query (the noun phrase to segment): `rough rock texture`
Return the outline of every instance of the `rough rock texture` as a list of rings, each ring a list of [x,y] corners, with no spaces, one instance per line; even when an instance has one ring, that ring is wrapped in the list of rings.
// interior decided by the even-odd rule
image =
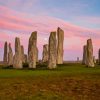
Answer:
[[[36,48],[36,62],[38,62],[38,48]]]
[[[56,32],[51,32],[49,39],[49,53],[48,66],[49,69],[53,69],[56,68],[56,58],[57,54],[56,47]]]
[[[35,48],[32,46],[30,51],[29,52],[28,58],[29,68],[36,68],[36,63],[37,59],[36,58],[36,48]]]
[[[27,63],[27,54],[24,54],[25,63]]]
[[[11,65],[13,65],[13,53],[10,42],[9,44],[9,48],[8,55],[8,63],[9,67]]]
[[[98,62],[100,65],[100,50],[99,48],[98,55]]]
[[[57,49],[57,64],[63,64],[63,50],[64,52],[63,48],[64,36],[64,31],[60,28],[58,26],[57,33],[58,40]]]
[[[77,58],[77,62],[81,61],[80,60],[78,56]]]
[[[21,44],[21,50],[22,58],[22,62],[25,63],[25,59],[24,52],[24,48]]]
[[[93,48],[92,41],[93,40],[89,39],[87,41],[87,66],[90,67],[94,67],[93,56]]]
[[[33,31],[29,39],[28,52],[28,58],[29,68],[36,68],[37,54],[37,32],[35,31],[34,33]]]
[[[21,49],[20,40],[17,36],[15,39],[15,54],[13,60],[13,67],[18,69],[23,68],[22,63],[22,54],[20,53],[22,53]]]
[[[94,55],[93,57],[93,61],[95,65],[96,64],[96,60]]]
[[[87,58],[87,46],[85,44],[83,47],[83,59],[82,64],[85,64],[86,66]]]
[[[42,62],[48,62],[48,44],[44,44],[46,45],[43,45],[43,49],[42,58]]]
[[[7,42],[5,42],[4,47],[4,54],[3,59],[4,63],[7,63],[8,61],[8,47]]]

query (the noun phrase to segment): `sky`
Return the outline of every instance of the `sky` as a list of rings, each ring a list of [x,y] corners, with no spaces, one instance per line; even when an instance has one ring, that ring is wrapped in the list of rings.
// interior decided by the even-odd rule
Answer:
[[[14,49],[15,37],[19,37],[22,45],[24,45],[25,53],[27,53],[28,44],[28,40],[30,36],[33,31],[37,31],[38,33],[38,40],[37,44],[39,51],[39,59],[43,58],[42,57],[43,44],[48,44],[48,39],[51,31],[57,31],[57,27],[63,28],[64,32],[64,60],[76,60],[78,56],[81,60],[82,59],[83,45],[87,44],[86,43],[86,40],[90,38],[92,39],[94,52],[94,56],[98,57],[98,51],[100,44],[100,0],[0,0],[0,60],[2,60],[3,56],[3,54],[4,42],[7,41],[11,44],[14,52]]]

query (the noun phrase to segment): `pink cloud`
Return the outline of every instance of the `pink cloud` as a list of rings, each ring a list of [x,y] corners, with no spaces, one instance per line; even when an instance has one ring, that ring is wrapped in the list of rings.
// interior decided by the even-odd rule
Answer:
[[[80,16],[76,18],[77,20],[81,19],[81,21],[93,24],[100,24],[100,17],[96,17],[84,16]]]
[[[9,22],[6,21],[1,19],[0,22],[0,29],[8,30],[13,31],[18,31],[23,32],[21,31],[25,32],[23,31],[28,32],[33,30],[33,28],[26,25],[27,26],[15,23]]]
[[[0,41],[0,48],[3,48],[4,44],[4,43]]]
[[[96,54],[100,41],[100,30],[94,30],[86,28],[78,27],[80,26],[73,25],[69,23],[59,19],[47,16],[34,16],[28,17],[27,18],[28,14],[22,13],[17,12],[5,7],[1,6],[0,7],[0,30],[1,28],[0,34],[1,42],[6,40],[12,43],[12,47],[14,48],[14,40],[16,36],[20,38],[21,40],[21,44],[24,45],[26,54],[27,52],[28,44],[28,40],[30,35],[32,31],[38,31],[38,44],[39,52],[42,53],[42,45],[46,43],[47,45],[48,41],[49,35],[51,31],[56,31],[57,29],[57,27],[61,27],[64,30],[65,34],[64,46],[65,54],[67,54],[67,52],[70,52],[70,54],[73,53],[69,51],[77,52],[75,53],[78,54],[82,54],[83,45],[86,44],[86,40],[91,37],[93,40],[95,51],[94,49],[95,54]],[[2,32],[2,30],[6,30],[8,32]],[[1,47],[3,47],[2,43],[0,43]],[[76,56],[77,55],[72,56],[75,58]],[[10,30],[10,34],[9,32]],[[66,56],[65,57],[66,59]]]
[[[95,23],[100,24],[100,17],[85,17],[87,20],[88,21],[92,23],[92,22]]]
[[[55,31],[58,26],[59,26],[65,31],[66,35],[66,36],[75,35],[79,36],[86,37],[90,35],[91,37],[92,35],[95,36],[100,37],[100,35],[98,34],[100,31],[83,28],[73,25],[72,25],[68,23],[63,21],[64,20],[57,19],[50,17],[46,16],[38,17],[33,17],[33,21],[32,19],[30,23],[30,19],[26,19],[20,18],[20,19],[17,17],[9,16],[5,16],[9,18],[8,19],[6,18],[5,20],[5,17],[1,18],[0,19],[0,25],[1,29],[3,29],[13,31],[25,32],[29,33],[27,32],[32,32],[34,30],[38,30],[38,32],[46,34],[50,32],[51,31]],[[91,34],[92,33],[94,34]]]
[[[0,41],[8,40],[9,39],[9,35],[8,34],[4,32],[0,32]]]
[[[0,19],[0,28],[3,29],[13,31],[23,32],[27,32],[27,33],[31,32],[35,30],[38,30],[39,33],[42,33],[47,34],[51,32],[51,31],[55,31],[58,26],[62,28],[65,32],[66,33],[65,35],[67,36],[76,35],[80,37],[88,37],[90,36],[95,37],[93,36],[97,37],[95,36],[99,37],[98,36],[100,37],[99,33],[100,31],[100,30],[95,30],[84,28],[74,25],[71,24],[59,19],[47,16],[32,16],[34,17],[30,16],[32,17],[30,18],[25,17],[29,15],[30,14],[16,12],[15,10],[15,12],[12,10],[8,8],[1,6],[0,5],[1,10],[0,15],[1,16]],[[6,14],[7,13],[9,14]]]

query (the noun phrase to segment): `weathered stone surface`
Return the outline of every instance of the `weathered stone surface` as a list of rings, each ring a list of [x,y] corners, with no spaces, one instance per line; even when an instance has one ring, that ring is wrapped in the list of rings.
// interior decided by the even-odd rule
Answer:
[[[23,68],[22,63],[22,54],[20,53],[22,53],[21,49],[20,40],[17,36],[15,39],[15,54],[13,60],[13,67],[18,69]]]
[[[83,59],[82,64],[85,64],[86,66],[87,62],[86,64],[87,60],[87,46],[85,44],[83,47]]]
[[[92,41],[93,40],[89,39],[87,41],[87,66],[90,67],[94,67],[93,56],[93,48]]]
[[[36,68],[36,63],[37,59],[36,58],[36,48],[35,48],[32,46],[29,52],[28,58],[29,68]]]
[[[8,55],[8,63],[9,67],[11,65],[13,65],[13,53],[10,42],[9,44],[9,48]]]
[[[48,44],[44,44],[46,45],[43,45],[43,49],[42,58],[42,62],[48,62]]]
[[[27,54],[24,54],[25,63],[27,63]]]
[[[7,42],[5,42],[4,47],[4,54],[3,59],[4,63],[7,63],[8,61],[8,46]]]
[[[48,66],[49,69],[53,69],[57,67],[56,64],[56,58],[57,54],[56,45],[56,32],[51,32],[49,39],[49,53]]]
[[[25,63],[25,59],[24,52],[24,48],[22,44],[21,46],[21,50],[22,58],[22,62]]]
[[[98,62],[100,65],[100,50],[99,48],[98,55]]]
[[[34,33],[33,31],[29,39],[28,52],[28,58],[29,68],[36,68],[37,54],[37,32],[35,31]]]
[[[38,62],[38,48],[36,48],[36,62]]]
[[[77,61],[78,63],[80,59],[78,58],[80,57],[77,57]]]
[[[64,36],[64,31],[60,28],[58,26],[57,33],[58,40],[57,49],[57,64],[63,64],[63,50],[64,52],[63,48]]]
[[[93,61],[95,65],[96,64],[96,60],[94,55],[93,57]]]

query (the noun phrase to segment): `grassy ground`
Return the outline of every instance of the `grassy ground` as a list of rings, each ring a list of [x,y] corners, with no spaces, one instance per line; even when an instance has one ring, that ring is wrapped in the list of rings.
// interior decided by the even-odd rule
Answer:
[[[35,70],[31,70],[26,68],[22,70],[10,69],[4,68],[0,68],[0,100],[100,100],[100,66],[96,66],[95,68],[88,68],[80,64],[62,64],[64,65],[59,65],[57,69],[53,70],[49,70],[44,67],[46,67],[45,65],[39,66],[38,64],[38,68]]]

